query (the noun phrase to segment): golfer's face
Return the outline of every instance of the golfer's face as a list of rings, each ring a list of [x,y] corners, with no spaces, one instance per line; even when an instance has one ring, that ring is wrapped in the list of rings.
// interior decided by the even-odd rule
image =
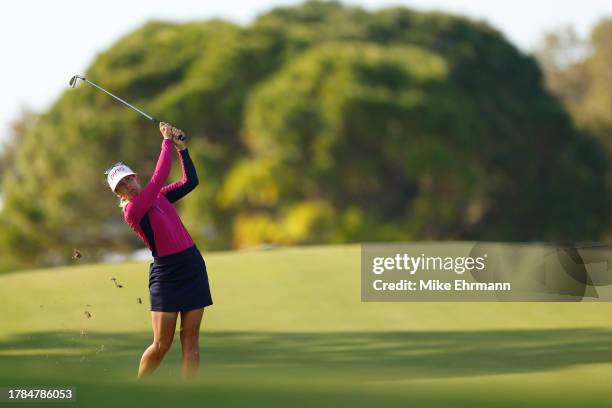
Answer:
[[[117,186],[116,191],[119,195],[125,198],[130,199],[135,196],[141,191],[141,187],[139,183],[137,175],[130,175],[123,178]]]

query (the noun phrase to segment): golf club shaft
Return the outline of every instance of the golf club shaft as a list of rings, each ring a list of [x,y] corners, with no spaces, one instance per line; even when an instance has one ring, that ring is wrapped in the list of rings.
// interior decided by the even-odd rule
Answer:
[[[85,78],[85,77],[78,75],[74,75],[71,79],[69,83],[72,88],[76,87],[76,82],[80,79],[86,82],[117,100],[122,103],[139,113],[157,125],[161,122],[150,115],[146,113],[115,95],[109,92],[103,88]],[[182,141],[186,141],[187,137],[183,133],[177,138]]]
[[[85,78],[81,78],[83,79],[90,84],[95,87],[102,91],[131,108],[147,118],[156,124],[159,124],[159,121],[150,115],[144,112],[127,102],[115,95],[107,91],[103,88]]]

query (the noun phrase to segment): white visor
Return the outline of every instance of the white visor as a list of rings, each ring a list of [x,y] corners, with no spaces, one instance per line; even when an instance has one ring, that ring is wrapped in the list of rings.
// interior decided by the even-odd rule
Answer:
[[[108,170],[107,177],[107,181],[110,188],[114,193],[116,187],[123,178],[127,176],[136,174],[126,165],[120,162],[112,167],[112,168]]]

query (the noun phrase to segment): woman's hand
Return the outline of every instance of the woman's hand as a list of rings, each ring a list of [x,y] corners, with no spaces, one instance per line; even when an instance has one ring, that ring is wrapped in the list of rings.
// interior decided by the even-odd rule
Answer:
[[[175,129],[177,132],[174,133],[173,142],[176,148],[180,150],[184,150],[186,149],[186,145],[184,140],[180,139],[180,137],[184,134],[179,129]]]
[[[173,139],[173,136],[172,129],[175,129],[168,123],[164,122],[160,122],[159,125],[160,130],[162,135],[164,139]]]

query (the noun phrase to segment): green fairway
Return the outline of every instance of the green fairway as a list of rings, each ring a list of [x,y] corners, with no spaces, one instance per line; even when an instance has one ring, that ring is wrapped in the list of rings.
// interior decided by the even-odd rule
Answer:
[[[134,381],[140,356],[152,339],[148,298],[148,262],[73,266],[0,275],[0,296],[4,303],[0,319],[0,386],[61,385],[77,387],[78,406],[106,406],[128,402],[152,407],[185,406],[317,406],[406,406],[494,406],[499,407],[612,405],[607,386],[612,379],[612,303],[360,303],[359,245],[292,248],[258,252],[229,252],[205,254],[215,304],[205,311],[201,339],[201,372],[198,378],[187,383],[180,379],[180,345],[177,332],[174,345],[157,372],[143,383]]]

